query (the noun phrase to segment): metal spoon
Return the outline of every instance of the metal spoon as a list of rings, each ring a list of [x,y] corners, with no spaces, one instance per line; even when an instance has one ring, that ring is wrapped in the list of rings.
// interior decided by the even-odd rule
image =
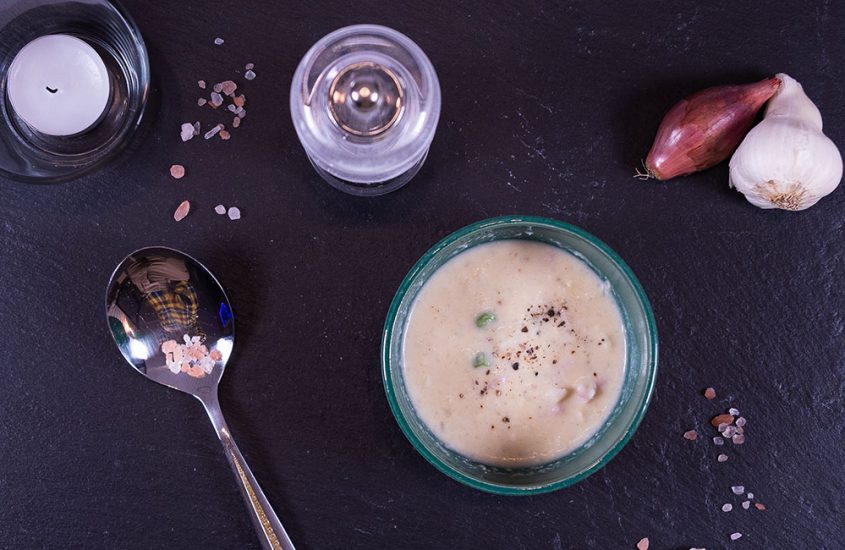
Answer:
[[[238,449],[223,418],[218,401],[218,384],[233,347],[234,339],[234,320],[229,302],[220,284],[206,268],[193,258],[176,250],[162,247],[150,247],[133,252],[120,263],[112,275],[108,285],[106,300],[107,320],[113,337],[124,358],[139,372],[150,379],[194,396],[202,403],[224,448],[226,456],[235,476],[263,548],[275,550],[293,550],[294,546]]]

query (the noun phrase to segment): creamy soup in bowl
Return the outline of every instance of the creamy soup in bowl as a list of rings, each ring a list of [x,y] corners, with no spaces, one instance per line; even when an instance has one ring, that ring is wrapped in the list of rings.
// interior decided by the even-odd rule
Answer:
[[[587,441],[605,421],[619,397],[625,365],[625,336],[621,314],[608,285],[580,259],[554,245],[529,240],[504,240],[478,245],[450,259],[425,282],[411,307],[404,338],[403,363],[405,385],[418,416],[445,445],[463,455],[489,465],[509,467],[545,464],[561,457]]]
[[[382,345],[382,372],[389,404],[401,428],[416,449],[442,472],[474,488],[505,494],[527,494],[552,490],[577,482],[609,461],[631,437],[648,404],[656,372],[657,335],[647,297],[629,269],[609,247],[582,230],[555,220],[531,217],[503,217],[479,222],[453,233],[429,250],[407,275],[390,307]]]

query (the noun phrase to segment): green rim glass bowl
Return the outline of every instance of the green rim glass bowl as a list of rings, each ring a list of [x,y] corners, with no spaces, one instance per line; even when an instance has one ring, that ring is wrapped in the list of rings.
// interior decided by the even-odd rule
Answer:
[[[571,225],[547,218],[526,216],[504,216],[481,221],[462,228],[443,239],[423,255],[403,280],[390,306],[382,339],[382,376],[389,405],[401,429],[417,451],[438,469],[450,477],[473,488],[497,494],[520,495],[550,492],[576,483],[601,468],[615,456],[630,439],[644,415],[651,397],[656,376],[658,339],[652,310],[645,293],[630,269],[611,248],[587,232]],[[476,245],[506,239],[525,239],[548,243],[570,252],[583,261],[608,283],[622,313],[626,337],[626,362],[621,395],[606,421],[592,437],[581,446],[563,457],[545,465],[510,469],[486,465],[467,458],[445,446],[428,428],[416,413],[405,386],[403,363],[404,336],[410,311],[420,290],[432,274],[451,258]]]

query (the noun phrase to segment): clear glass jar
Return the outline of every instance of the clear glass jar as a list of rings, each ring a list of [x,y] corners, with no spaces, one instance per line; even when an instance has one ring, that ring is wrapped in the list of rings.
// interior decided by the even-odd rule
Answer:
[[[56,182],[75,178],[96,168],[116,157],[127,145],[140,124],[146,107],[150,85],[150,72],[147,52],[139,30],[128,14],[117,4],[108,0],[5,0],[0,6],[0,133],[0,174],[11,179],[32,182]],[[96,124],[78,134],[67,136],[45,134],[32,127],[14,112],[8,96],[7,79],[10,66],[22,48],[38,37],[63,34],[83,40],[97,52],[105,65],[110,81],[110,96],[104,112]]]
[[[431,62],[416,44],[400,32],[378,25],[354,25],[334,31],[317,42],[303,57],[293,77],[290,100],[291,114],[297,134],[310,160],[320,175],[338,189],[357,195],[379,195],[395,190],[409,181],[418,171],[425,159],[439,119],[441,97],[438,79]]]

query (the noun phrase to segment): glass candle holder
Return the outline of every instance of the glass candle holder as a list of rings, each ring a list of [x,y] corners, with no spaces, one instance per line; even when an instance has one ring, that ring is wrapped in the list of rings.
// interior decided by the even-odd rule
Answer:
[[[433,66],[422,50],[410,39],[397,31],[378,25],[354,25],[334,31],[317,42],[303,57],[293,77],[290,101],[291,114],[297,134],[311,162],[319,174],[336,188],[355,195],[381,195],[403,186],[416,174],[424,162],[438,122],[441,100],[439,83]]]
[[[121,6],[108,0],[6,0],[0,7],[0,108],[0,174],[11,179],[34,182],[57,182],[75,178],[114,158],[127,144],[140,123],[147,103],[150,83],[149,61],[144,43],[137,27]],[[62,69],[62,61],[88,70]],[[44,113],[58,113],[52,119]]]

